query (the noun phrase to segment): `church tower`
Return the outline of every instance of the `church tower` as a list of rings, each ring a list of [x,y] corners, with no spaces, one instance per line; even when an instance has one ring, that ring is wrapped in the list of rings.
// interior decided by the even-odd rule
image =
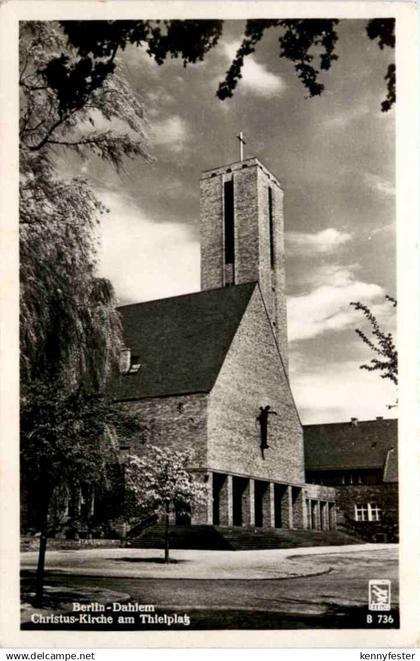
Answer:
[[[201,288],[204,290],[258,281],[270,321],[279,346],[284,365],[288,369],[287,315],[285,286],[283,192],[277,179],[254,157],[233,164],[203,172],[201,179]]]

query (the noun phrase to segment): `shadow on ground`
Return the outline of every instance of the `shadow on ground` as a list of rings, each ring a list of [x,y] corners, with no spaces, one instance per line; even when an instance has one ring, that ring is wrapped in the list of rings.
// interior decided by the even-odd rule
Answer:
[[[131,557],[126,557],[124,558],[114,558],[112,562],[118,562],[139,563],[143,563],[173,564],[178,564],[187,563],[189,560],[179,559],[171,559],[166,563],[165,562],[164,558],[160,557],[149,557],[145,558]]]

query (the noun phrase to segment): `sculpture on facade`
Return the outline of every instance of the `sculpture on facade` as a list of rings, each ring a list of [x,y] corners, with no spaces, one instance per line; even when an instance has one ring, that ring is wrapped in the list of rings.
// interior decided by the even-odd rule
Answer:
[[[263,460],[264,458],[264,451],[270,447],[267,442],[268,432],[268,415],[278,415],[276,411],[271,410],[270,404],[264,407],[259,406],[260,412],[256,419],[259,423],[260,427],[260,446]]]

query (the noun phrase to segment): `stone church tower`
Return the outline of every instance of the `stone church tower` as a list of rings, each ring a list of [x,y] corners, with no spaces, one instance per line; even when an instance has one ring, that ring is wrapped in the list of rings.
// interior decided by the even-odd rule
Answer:
[[[204,172],[201,178],[201,286],[202,290],[253,282],[259,283],[263,298],[279,347],[284,366],[288,369],[287,317],[285,283],[283,192],[277,179],[254,157],[246,160]]]

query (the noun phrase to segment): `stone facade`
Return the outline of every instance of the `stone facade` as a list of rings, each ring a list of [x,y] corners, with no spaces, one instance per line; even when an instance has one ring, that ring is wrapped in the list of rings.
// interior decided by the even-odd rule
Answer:
[[[311,528],[328,529],[335,527],[334,490],[325,487],[305,486],[303,431],[288,380],[288,362],[284,252],[283,193],[278,182],[256,158],[203,173],[201,181],[201,292],[196,299],[184,300],[184,305],[155,302],[146,308],[132,306],[127,317],[134,348],[141,355],[142,340],[136,329],[148,328],[154,342],[145,353],[143,377],[150,387],[166,387],[163,369],[179,367],[169,375],[180,374],[181,390],[151,397],[144,395],[136,401],[133,380],[128,405],[138,412],[144,426],[142,442],[177,449],[193,449],[192,470],[207,487],[207,501],[192,509],[191,523],[224,526],[244,526],[270,528]],[[170,328],[174,331],[166,340],[179,349],[174,356],[161,359],[158,348],[161,342],[161,328]],[[204,346],[198,343],[201,337],[214,338],[205,348],[207,362],[196,355],[193,372],[189,360],[191,347]],[[263,436],[258,418],[262,409],[267,406],[276,414],[268,417],[267,448],[263,443]],[[200,302],[215,300],[216,290],[233,293],[218,298],[219,304],[200,307]],[[212,370],[217,363],[211,384],[205,373],[199,381],[194,378],[202,370]],[[222,324],[227,319],[232,321],[230,330]],[[222,307],[224,298],[230,301],[229,307]],[[197,323],[197,318],[206,320],[203,326]],[[150,369],[152,352],[155,370]],[[142,388],[140,368],[138,388]],[[191,385],[192,395],[184,392]],[[197,309],[201,311],[198,317],[193,311]]]
[[[233,181],[234,191],[234,213],[235,259],[233,267],[233,285],[248,282],[259,282],[265,305],[279,345],[281,355],[287,371],[288,363],[287,320],[285,286],[283,192],[279,183],[257,159],[253,158],[246,161],[203,173],[201,184],[201,286],[203,290],[226,286],[226,272],[224,258],[224,184],[229,181]],[[271,214],[273,249],[273,260],[270,245],[270,206]]]
[[[356,520],[355,511],[355,507],[359,505],[376,504],[380,509],[382,514],[381,518],[386,524],[397,526],[398,520],[398,483],[383,483],[376,485],[370,485],[336,486],[335,488],[338,505],[337,510],[337,521],[339,526],[346,527],[351,526]],[[373,521],[367,521],[367,523],[376,523]]]
[[[209,396],[208,413],[208,464],[211,469],[222,472],[285,483],[300,485],[304,483],[303,435],[301,426],[270,324],[265,311],[260,291],[257,286],[252,296],[214,386]],[[278,414],[269,416],[268,437],[269,449],[262,455],[260,445],[260,431],[257,419],[260,407],[268,404]]]
[[[205,468],[207,464],[207,395],[203,394],[186,395],[150,398],[126,403],[133,412],[137,413],[142,424],[142,438],[132,440],[130,451],[134,452],[141,451],[144,442],[145,443],[176,450],[192,450],[194,467]]]

